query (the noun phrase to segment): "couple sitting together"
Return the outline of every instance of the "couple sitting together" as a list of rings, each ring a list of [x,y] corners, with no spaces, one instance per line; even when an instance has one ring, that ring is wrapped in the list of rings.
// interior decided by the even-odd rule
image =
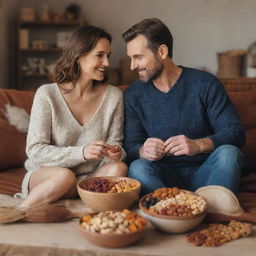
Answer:
[[[53,76],[54,83],[41,86],[37,91],[34,99],[28,133],[26,151],[28,158],[25,163],[27,171],[22,184],[22,192],[16,195],[24,199],[19,207],[28,207],[53,202],[62,198],[77,198],[76,185],[79,179],[94,176],[129,176],[142,182],[142,193],[148,193],[158,188],[175,186],[191,190],[207,185],[221,185],[235,192],[238,190],[241,170],[243,166],[243,156],[239,149],[245,142],[245,134],[234,107],[219,80],[213,74],[182,66],[176,66],[172,59],[173,45],[172,34],[164,23],[157,19],[144,19],[123,33],[123,38],[127,45],[127,53],[131,61],[131,70],[138,71],[139,79],[132,83],[123,95],[121,90],[107,83],[107,70],[111,53],[111,35],[100,28],[92,26],[84,26],[77,29],[69,38],[57,63]],[[116,152],[110,150],[113,145],[118,145]]]

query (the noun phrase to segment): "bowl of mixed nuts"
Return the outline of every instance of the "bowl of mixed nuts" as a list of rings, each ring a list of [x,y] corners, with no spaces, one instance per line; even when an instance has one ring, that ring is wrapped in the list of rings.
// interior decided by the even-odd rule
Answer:
[[[172,188],[161,188],[156,190],[152,193],[146,195],[140,199],[139,204],[140,211],[141,215],[145,217],[158,229],[164,232],[173,233],[180,233],[185,232],[192,229],[200,224],[204,218],[206,214],[207,206],[206,200],[200,196],[190,191],[184,190],[174,187]]]
[[[78,193],[82,201],[88,206],[95,211],[122,210],[131,207],[134,202],[138,197],[141,187],[140,182],[134,179],[126,177],[116,177],[108,176],[106,177],[97,177],[87,178],[83,180],[79,181],[77,185]]]
[[[102,212],[95,214],[86,215],[81,218],[79,227],[82,234],[87,240],[93,243],[101,246],[114,248],[123,247],[131,244],[136,242],[142,238],[146,231],[147,227],[147,220],[138,214],[128,210],[124,209],[123,211],[108,211]]]

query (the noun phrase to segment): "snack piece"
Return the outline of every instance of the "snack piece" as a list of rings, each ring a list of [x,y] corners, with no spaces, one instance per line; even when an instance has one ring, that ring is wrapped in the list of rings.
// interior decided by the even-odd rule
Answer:
[[[125,180],[121,180],[115,184],[110,190],[110,191],[107,192],[112,193],[128,192],[132,190],[136,189],[136,188],[135,184],[130,183]]]
[[[193,233],[187,236],[187,241],[192,244],[196,246],[199,246],[216,247],[233,240],[243,237],[249,236],[252,232],[252,224],[233,220],[226,224],[213,224],[209,225],[209,227],[198,232]]]
[[[109,146],[108,151],[110,151],[112,153],[116,153],[120,151],[120,147],[117,145],[110,145],[110,148]]]
[[[202,212],[206,209],[206,201],[202,197],[195,194],[189,191],[182,190],[178,188],[174,187],[172,188],[161,188],[154,191],[150,196],[145,198],[142,203],[143,206],[148,209],[149,212],[161,215],[178,216],[190,216],[198,214]]]
[[[99,179],[95,179],[92,183],[86,185],[82,184],[80,185],[82,189],[83,189],[94,192],[102,192],[104,193],[109,191],[115,184],[116,183],[109,179],[99,178],[98,178]]]
[[[81,227],[89,231],[98,233],[103,234],[119,234],[135,232],[140,230],[145,227],[147,223],[146,219],[135,213],[126,209],[122,211],[109,211],[101,212],[97,214],[87,215],[83,216],[80,220]]]
[[[125,180],[125,179],[115,182],[114,181],[110,179],[104,178],[99,177],[89,184],[84,185],[86,184],[81,183],[80,187],[83,189],[94,192],[111,193],[115,193],[128,192],[136,189],[137,187],[136,185]]]

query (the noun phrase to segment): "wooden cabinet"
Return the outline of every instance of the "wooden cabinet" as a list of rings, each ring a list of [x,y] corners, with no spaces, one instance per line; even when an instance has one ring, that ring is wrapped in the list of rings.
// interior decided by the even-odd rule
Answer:
[[[25,90],[34,90],[44,83],[50,83],[50,75],[58,58],[60,57],[61,52],[61,48],[65,42],[65,38],[77,27],[82,24],[80,21],[68,22],[60,22],[56,23],[35,21],[36,22],[18,22],[17,27],[16,61],[16,72],[17,70],[16,78],[17,84],[15,88]]]
[[[238,77],[236,78],[220,78],[221,81],[225,88],[229,91],[245,91],[253,89],[256,89],[256,78]]]

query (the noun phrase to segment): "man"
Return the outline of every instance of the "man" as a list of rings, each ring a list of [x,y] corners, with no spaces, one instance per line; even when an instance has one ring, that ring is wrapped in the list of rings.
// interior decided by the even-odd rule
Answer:
[[[144,194],[159,188],[176,186],[192,190],[208,185],[219,185],[224,186],[236,193],[239,186],[240,175],[243,164],[243,157],[239,148],[245,144],[245,133],[234,108],[221,83],[214,75],[206,72],[181,66],[176,66],[172,60],[173,39],[169,29],[158,19],[146,19],[132,27],[124,33],[123,37],[127,44],[127,53],[131,60],[131,69],[138,72],[140,80],[134,82],[125,93],[125,128],[124,145],[127,155],[127,159],[130,164],[129,169],[129,176],[139,180],[142,184]]]

